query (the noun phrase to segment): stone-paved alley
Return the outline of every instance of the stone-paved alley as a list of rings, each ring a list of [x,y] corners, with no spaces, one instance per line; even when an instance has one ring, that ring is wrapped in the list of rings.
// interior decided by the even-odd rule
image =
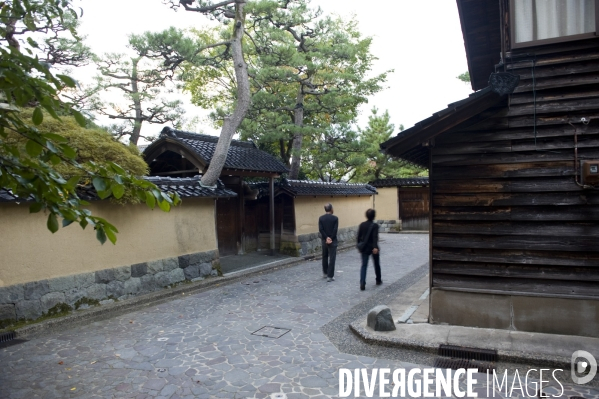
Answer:
[[[187,296],[107,320],[69,329],[0,350],[0,398],[247,398],[266,398],[277,392],[284,392],[288,398],[326,398],[338,395],[338,368],[372,367],[374,363],[394,368],[411,366],[392,360],[380,360],[364,355],[342,353],[329,338],[343,348],[343,334],[348,334],[347,323],[337,323],[339,332],[331,321],[425,263],[428,257],[428,235],[419,234],[401,235],[382,235],[381,256],[384,285],[375,286],[373,267],[369,268],[367,291],[359,291],[359,254],[354,250],[340,253],[337,258],[336,281],[328,283],[322,277],[320,261],[303,262],[294,267],[277,270],[194,295]],[[277,340],[251,334],[265,325],[291,330]],[[345,352],[360,352],[359,345],[353,348],[348,343]],[[327,337],[320,329],[326,325],[329,332]]]

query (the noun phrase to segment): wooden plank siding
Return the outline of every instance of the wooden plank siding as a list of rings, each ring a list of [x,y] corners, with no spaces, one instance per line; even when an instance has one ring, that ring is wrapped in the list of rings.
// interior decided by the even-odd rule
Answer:
[[[599,48],[588,48],[572,51],[559,51],[547,51],[535,58],[508,61],[508,71],[521,75],[520,84],[504,106],[495,107],[436,137],[431,151],[432,171],[431,179],[432,201],[432,286],[439,289],[518,295],[576,298],[599,298],[599,190],[583,189],[576,184],[575,148],[574,133],[578,134],[578,159],[599,159]],[[589,124],[580,123],[583,117],[591,120]]]

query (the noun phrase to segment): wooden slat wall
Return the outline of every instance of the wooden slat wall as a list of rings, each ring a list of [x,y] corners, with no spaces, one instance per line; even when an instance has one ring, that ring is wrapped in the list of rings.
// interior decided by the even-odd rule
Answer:
[[[432,214],[432,287],[467,291],[567,297],[599,297],[599,190],[582,189],[575,183],[574,132],[578,133],[578,159],[599,159],[599,48],[536,56],[534,67],[536,93],[533,93],[533,61],[525,60],[511,64],[509,70],[521,76],[521,83],[506,105],[489,110],[475,119],[437,137],[432,152]],[[588,125],[580,123],[582,117],[592,120]]]

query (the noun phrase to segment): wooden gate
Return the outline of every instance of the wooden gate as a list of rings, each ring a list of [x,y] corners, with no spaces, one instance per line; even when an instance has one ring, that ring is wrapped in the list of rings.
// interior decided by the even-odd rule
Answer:
[[[238,226],[239,216],[239,207],[237,198],[231,198],[227,199],[219,199],[216,204],[217,212],[217,230],[218,248],[220,256],[235,255],[238,253],[239,230]]]
[[[430,197],[429,188],[403,188],[398,190],[399,216],[402,221],[402,230],[429,230],[429,217]]]

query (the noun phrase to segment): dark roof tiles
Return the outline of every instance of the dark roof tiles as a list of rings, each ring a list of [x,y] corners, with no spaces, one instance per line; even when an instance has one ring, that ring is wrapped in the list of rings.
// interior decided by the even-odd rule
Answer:
[[[224,168],[275,173],[287,173],[288,169],[281,161],[274,156],[257,148],[254,143],[232,140],[228,152]],[[160,139],[169,138],[176,140],[195,152],[206,164],[210,163],[218,141],[218,137],[181,131],[165,127],[160,134]]]
[[[376,188],[368,184],[356,183],[336,183],[302,180],[283,180],[279,187],[282,190],[286,191],[295,196],[348,196],[371,195],[376,194]]]
[[[377,179],[369,184],[377,188],[388,187],[398,187],[421,186],[429,186],[429,178],[427,177],[422,178],[418,177],[412,178],[397,178]]]
[[[182,198],[192,198],[197,197],[214,198],[234,197],[238,195],[234,192],[225,188],[220,180],[214,190],[200,186],[199,181],[199,176],[191,178],[152,177],[144,177],[144,179],[153,183],[163,192],[171,193],[176,192]],[[87,201],[100,200],[93,186],[78,187],[77,193],[80,198]],[[0,189],[0,202],[9,202],[30,201],[34,198],[23,199],[16,196],[10,191],[6,189]]]

